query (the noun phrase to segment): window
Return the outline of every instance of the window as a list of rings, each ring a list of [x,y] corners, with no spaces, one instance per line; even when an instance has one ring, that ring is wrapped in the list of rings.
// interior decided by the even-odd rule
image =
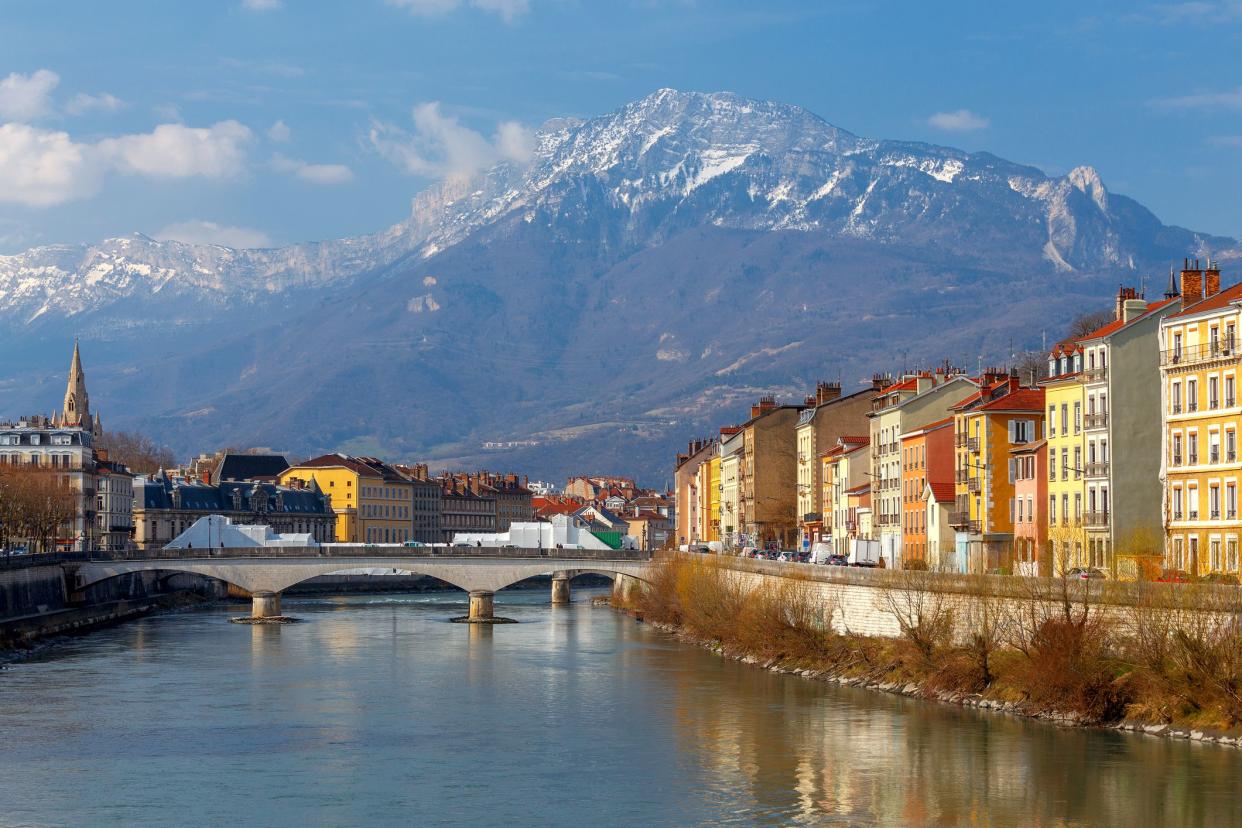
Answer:
[[[1198,520],[1198,490],[1196,486],[1191,486],[1187,488],[1187,511],[1188,519],[1192,521]]]
[[[1221,567],[1221,545],[1219,539],[1212,539],[1209,545],[1210,565],[1211,571],[1220,571]]]
[[[1061,448],[1061,480],[1068,480],[1069,472],[1069,456],[1067,448]]]
[[[1182,537],[1174,538],[1173,544],[1174,556],[1174,565],[1176,569],[1184,569],[1184,542]]]
[[[1198,465],[1198,444],[1196,431],[1191,431],[1187,433],[1187,450],[1188,448],[1187,460],[1189,465]]]
[[[1193,379],[1187,379],[1187,390],[1186,411],[1193,412],[1198,410],[1197,385],[1197,380]]]
[[[1229,538],[1226,542],[1226,568],[1230,571],[1237,571],[1239,567],[1238,556],[1238,541],[1234,538]]]
[[[1047,427],[1049,436],[1055,436],[1056,432],[1056,422],[1055,418],[1056,408],[1055,406],[1049,406],[1047,421],[1048,425]]]
[[[1181,520],[1184,514],[1183,505],[1183,490],[1179,487],[1172,488],[1172,511],[1174,520]]]
[[[1171,384],[1170,400],[1171,406],[1171,413],[1176,414],[1182,412],[1182,387],[1180,381],[1176,381]]]
[[[1074,473],[1075,479],[1080,479],[1082,475],[1082,451],[1081,446],[1076,446],[1074,449]]]
[[[1235,389],[1235,377],[1232,375],[1226,375],[1224,379],[1224,405],[1227,407],[1232,407],[1236,404]]]
[[[1225,505],[1226,511],[1226,519],[1233,520],[1237,519],[1237,489],[1235,483],[1231,482],[1226,485],[1226,501]]]
[[[1211,520],[1220,520],[1220,489],[1219,485],[1209,485],[1209,512]]]
[[[1062,403],[1060,409],[1060,426],[1062,434],[1067,434],[1069,430],[1068,427],[1068,403]]]
[[[1218,379],[1215,375],[1208,378],[1208,409],[1216,409],[1219,407],[1218,386]]]
[[[1075,401],[1073,410],[1074,412],[1074,432],[1077,433],[1081,430],[1082,424],[1082,418],[1081,401]]]
[[[1061,499],[1062,517],[1062,524],[1068,524],[1070,512],[1069,505],[1069,498],[1068,494],[1063,494]]]
[[[1172,452],[1171,465],[1178,466],[1182,464],[1182,433],[1174,433],[1172,436]]]

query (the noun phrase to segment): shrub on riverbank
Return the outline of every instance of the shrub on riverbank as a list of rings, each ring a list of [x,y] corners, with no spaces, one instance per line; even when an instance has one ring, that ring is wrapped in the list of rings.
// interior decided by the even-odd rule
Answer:
[[[637,596],[637,610],[650,620],[670,624],[731,654],[849,678],[922,687],[925,693],[975,694],[1016,703],[1029,713],[1072,714],[1082,721],[1107,722],[1130,718],[1155,723],[1179,723],[1225,730],[1242,726],[1242,590],[1198,590],[1188,586],[1157,584],[1140,587],[1135,604],[1103,611],[1096,585],[1060,579],[1028,579],[1025,593],[1014,591],[1015,582],[988,576],[956,580],[962,592],[937,591],[935,573],[911,571],[885,577],[875,607],[892,616],[902,636],[893,640],[848,633],[850,619],[843,616],[830,588],[798,579],[757,579],[752,585],[723,563],[709,558],[672,558],[656,565],[648,587]]]

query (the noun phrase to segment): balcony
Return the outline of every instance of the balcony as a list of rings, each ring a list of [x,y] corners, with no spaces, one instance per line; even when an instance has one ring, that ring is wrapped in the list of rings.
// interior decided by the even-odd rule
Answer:
[[[955,484],[963,484],[967,482],[969,476],[967,470],[963,469],[957,469],[955,472]]]
[[[1199,514],[1197,510],[1192,510],[1188,512],[1188,521],[1199,521]]]
[[[1103,412],[1099,413],[1090,413],[1084,416],[1084,426],[1087,430],[1107,427],[1108,423],[1108,412]]]
[[[979,453],[979,439],[976,437],[969,437],[966,442],[966,447],[971,453]]]
[[[1082,376],[1084,383],[1091,383],[1104,381],[1107,377],[1107,366],[1098,366],[1096,367],[1087,369],[1082,372]]]
[[[1086,465],[1085,470],[1087,477],[1106,477],[1109,473],[1110,463],[1106,461],[1102,462],[1091,462]]]
[[[1173,400],[1171,407],[1171,413],[1176,415],[1177,414],[1181,414],[1183,410],[1182,404],[1180,400]]]
[[[1109,524],[1109,511],[1090,511],[1085,514],[1083,525],[1089,528],[1107,528]]]
[[[955,439],[954,446],[960,448],[967,446],[968,434],[964,433],[955,433]]]
[[[1174,509],[1172,513],[1172,520],[1177,521],[1183,520],[1184,514],[1181,509]]]
[[[1188,400],[1186,408],[1188,413],[1189,412],[1193,413],[1198,411],[1198,404],[1197,400]]]
[[[1232,338],[1228,338],[1193,347],[1184,347],[1161,351],[1161,367],[1177,367],[1195,365],[1216,360],[1232,359],[1237,355],[1236,344]]]
[[[1172,454],[1171,465],[1176,466],[1181,466],[1183,463],[1183,458],[1181,452],[1176,452]]]
[[[977,476],[968,478],[967,485],[968,490],[973,493],[977,493],[981,491],[981,478]]]
[[[1212,446],[1209,450],[1209,464],[1217,464],[1221,462],[1221,455],[1219,448]]]
[[[1199,458],[1197,452],[1191,452],[1188,456],[1187,461],[1189,465],[1194,466],[1199,464]]]
[[[980,522],[977,520],[971,520],[969,516],[969,512],[961,511],[954,511],[949,513],[949,523],[953,528],[976,534],[980,533]]]

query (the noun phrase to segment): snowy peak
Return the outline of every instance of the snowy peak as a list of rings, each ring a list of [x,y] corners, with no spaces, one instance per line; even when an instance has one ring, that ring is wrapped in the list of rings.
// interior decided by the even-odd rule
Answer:
[[[1110,195],[1094,168],[1082,165],[1060,179],[992,155],[920,143],[860,138],[793,104],[752,100],[729,92],[703,93],[661,89],[610,113],[590,119],[561,118],[548,121],[536,132],[533,157],[525,165],[507,161],[473,176],[442,181],[414,197],[408,218],[374,235],[260,251],[154,240],[140,232],[87,246],[50,246],[0,258],[0,318],[21,325],[41,318],[64,318],[111,309],[134,314],[134,301],[159,297],[197,312],[199,307],[225,309],[267,297],[339,287],[389,268],[408,255],[428,259],[486,229],[500,236],[532,221],[549,228],[554,238],[617,253],[657,246],[685,230],[706,226],[761,231],[800,231],[893,244],[932,245],[975,255],[983,239],[1005,254],[1027,251],[1055,269],[1068,271],[1126,267],[1233,245],[1233,241],[1161,234],[1159,220],[1129,199]]]

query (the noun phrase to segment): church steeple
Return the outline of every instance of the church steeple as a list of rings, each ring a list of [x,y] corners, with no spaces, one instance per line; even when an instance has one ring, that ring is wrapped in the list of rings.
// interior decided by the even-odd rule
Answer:
[[[63,406],[62,421],[65,426],[80,426],[90,428],[92,425],[89,407],[89,399],[86,389],[84,372],[82,368],[78,343],[75,338],[75,343]]]

